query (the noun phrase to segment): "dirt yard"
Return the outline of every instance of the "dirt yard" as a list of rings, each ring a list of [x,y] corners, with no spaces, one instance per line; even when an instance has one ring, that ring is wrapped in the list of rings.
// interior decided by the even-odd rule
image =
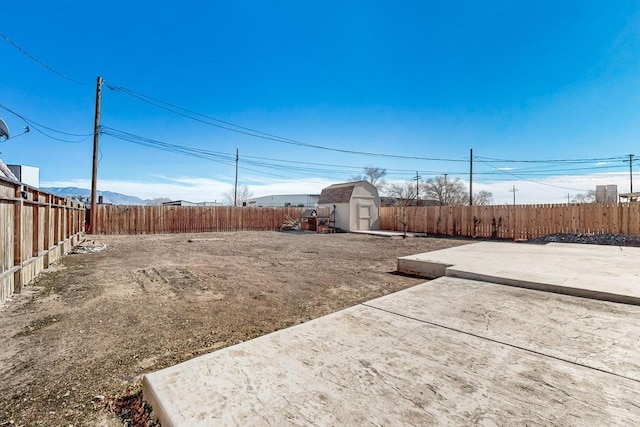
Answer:
[[[144,236],[97,236],[95,241],[109,245],[105,252],[66,256],[0,310],[0,425],[122,425],[121,419],[131,418],[127,408],[115,405],[117,415],[105,409],[105,403],[138,390],[143,374],[176,364],[197,356],[324,315],[361,302],[423,282],[419,279],[394,274],[397,257],[455,246],[470,242],[466,240],[426,238],[393,238],[346,234],[322,235],[310,233],[243,232]]]

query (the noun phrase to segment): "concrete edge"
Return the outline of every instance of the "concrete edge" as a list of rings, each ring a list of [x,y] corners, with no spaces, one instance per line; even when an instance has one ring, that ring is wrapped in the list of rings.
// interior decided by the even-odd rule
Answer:
[[[147,374],[144,374],[142,382],[142,399],[148,403],[151,406],[154,417],[159,421],[162,426],[168,427],[172,427],[179,424],[174,423],[160,403],[160,399],[153,385],[151,384]]]
[[[211,355],[219,352],[230,351],[235,348],[241,348],[257,341],[268,339],[273,336],[281,334],[290,329],[304,325],[308,325],[326,321],[328,319],[343,316],[357,310],[378,310],[361,303],[359,303],[308,321],[286,327],[257,337],[250,340],[235,344],[215,350],[162,369],[152,372],[143,375],[142,384],[142,400],[148,403],[152,408],[154,416],[158,419],[163,427],[170,427],[183,425],[180,419],[175,419],[160,403],[163,397],[161,393],[154,386],[152,377],[165,371],[179,365],[188,365],[197,363],[201,360],[210,357]],[[391,295],[397,292],[383,296],[383,297]]]
[[[414,275],[430,279],[434,279],[440,277],[445,276],[448,268],[453,267],[453,265],[434,261],[425,261],[417,259],[414,257],[408,256],[410,257],[401,257],[397,259],[397,271],[404,274]]]
[[[497,276],[466,271],[451,266],[446,269],[446,277],[465,279],[480,281],[496,284],[535,290],[567,295],[584,298],[598,300],[634,305],[640,305],[640,298],[632,296],[612,293],[568,286],[564,285],[556,285],[540,282]]]

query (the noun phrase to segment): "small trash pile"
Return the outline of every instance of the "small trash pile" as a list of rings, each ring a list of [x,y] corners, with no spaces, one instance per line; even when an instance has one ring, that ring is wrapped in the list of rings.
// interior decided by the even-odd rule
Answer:
[[[82,242],[66,253],[69,254],[80,254],[97,253],[103,251],[107,249],[107,245],[93,240],[84,239]]]
[[[289,231],[300,230],[301,226],[300,221],[297,220],[287,215],[280,230],[281,231]]]
[[[627,246],[640,247],[640,237],[636,236],[623,235],[606,233],[600,234],[552,234],[537,238],[528,240],[527,243],[535,243],[544,244],[553,242],[562,243],[595,244],[600,245]]]

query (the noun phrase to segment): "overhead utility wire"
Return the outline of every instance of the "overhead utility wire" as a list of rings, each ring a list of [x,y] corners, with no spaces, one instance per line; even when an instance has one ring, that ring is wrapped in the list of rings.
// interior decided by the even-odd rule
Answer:
[[[72,133],[67,132],[58,130],[42,124],[30,119],[15,111],[9,108],[2,104],[0,104],[0,108],[10,113],[23,120],[30,128],[51,139],[62,142],[71,143],[79,143],[84,141],[93,135],[93,133],[82,134]],[[40,129],[41,128],[63,135],[69,136],[73,136],[82,137],[81,139],[75,140],[71,140],[53,136],[47,133]]]
[[[293,145],[335,152],[376,157],[431,161],[454,162],[459,162],[466,163],[467,159],[431,158],[427,157],[409,156],[351,150],[322,146],[282,137],[220,120],[179,106],[144,95],[123,87],[112,86],[107,84],[108,89],[122,92],[132,97],[161,109],[186,118],[233,132],[267,140]],[[195,115],[206,118],[207,120],[192,116]],[[191,114],[187,114],[177,109],[190,113]]]
[[[502,159],[492,158],[486,157],[474,156],[474,159],[486,163],[589,163],[605,161],[611,161],[622,160],[624,157],[614,157],[583,159],[549,159],[545,160],[535,159],[520,160],[510,159]]]
[[[496,168],[490,164],[483,161],[480,162],[483,163],[490,167],[499,171],[505,174],[510,175],[517,178],[522,180],[527,181],[541,185],[557,188],[585,192],[589,190],[560,186],[541,182],[522,177],[514,174],[507,171],[499,170],[501,169]]]
[[[232,157],[222,154],[218,154],[204,150],[195,149],[167,143],[136,135],[103,126],[101,129],[101,134],[110,136],[136,144],[165,151],[187,155],[192,157],[196,157],[224,164],[233,164],[234,160]]]
[[[220,152],[168,143],[138,135],[103,126],[102,133],[123,140],[152,148],[159,148],[165,151],[189,155],[200,158],[219,161],[224,164],[231,164],[234,160],[234,155]],[[355,172],[361,170],[359,166],[336,165],[320,163],[295,161],[281,159],[252,156],[243,156],[243,163],[253,165],[257,167],[269,169],[332,174],[341,175]],[[618,165],[582,168],[572,168],[549,170],[556,173],[577,170],[590,170],[607,169],[625,167]],[[410,171],[413,175],[413,170],[393,169],[386,169],[392,173],[388,175],[399,176]],[[490,172],[478,172],[477,175],[502,175],[506,172],[491,166],[496,171]],[[424,175],[435,175],[442,174],[442,171],[419,171]],[[542,174],[546,171],[537,171],[533,172],[519,172],[519,175],[533,175]],[[450,171],[446,174],[465,176],[463,172]],[[304,167],[305,165],[319,166],[321,167]],[[285,164],[293,164],[302,166],[290,166]]]
[[[56,70],[37,58],[8,37],[4,34],[0,32],[0,36],[8,43],[32,60],[50,72],[72,82],[77,84],[86,85],[87,83],[72,78]]]
[[[190,147],[186,147],[155,140],[104,126],[100,129],[102,134],[150,148],[204,159],[227,165],[233,165],[235,161],[234,155],[228,155]],[[272,176],[277,178],[288,179],[289,177],[262,171],[242,166],[240,166],[240,169],[258,173],[262,175]],[[302,179],[302,181],[308,182],[325,184],[325,182],[315,181],[314,180]],[[286,168],[286,170],[291,170],[291,168]]]
[[[140,93],[124,87],[107,85],[111,90],[118,91],[156,107],[183,117],[230,131],[250,136],[283,143],[311,148],[359,155],[416,160],[435,161],[467,163],[467,159],[434,158],[413,156],[407,156],[342,149],[312,144],[268,133],[222,120]],[[477,160],[492,163],[588,163],[602,161],[611,161],[622,160],[622,157],[617,157],[574,159],[521,160],[509,159],[502,159],[477,156]]]
[[[102,134],[150,148],[214,161],[223,164],[232,165],[236,158],[232,155],[201,149],[172,144],[118,130],[105,126],[100,129]],[[273,165],[266,163],[249,160],[244,160],[245,164],[252,165],[257,167],[295,172],[320,172],[344,175],[348,171],[324,170],[316,170],[312,168],[301,168],[278,165]],[[289,178],[284,176],[248,168],[243,166],[242,169],[280,178]]]
[[[230,165],[234,163],[235,159],[233,155],[215,152],[207,150],[173,144],[164,142],[103,126],[100,133],[106,135],[143,146],[160,150],[214,161],[220,163]],[[251,160],[247,161],[245,159],[244,163],[263,168],[301,172],[306,172],[315,171],[313,168],[287,167],[280,165],[273,165],[266,163]],[[245,168],[256,172],[283,178],[287,178],[280,175],[276,175]],[[325,173],[330,172],[338,174],[344,174],[348,172],[344,171],[331,171],[323,170]]]

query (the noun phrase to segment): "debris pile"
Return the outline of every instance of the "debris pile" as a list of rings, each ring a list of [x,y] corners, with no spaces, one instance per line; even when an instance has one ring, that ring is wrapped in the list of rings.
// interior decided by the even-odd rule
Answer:
[[[66,253],[69,254],[80,254],[95,253],[103,251],[107,249],[107,245],[102,243],[91,240],[84,239],[82,242]]]
[[[595,244],[600,245],[627,246],[640,247],[640,237],[636,236],[623,235],[606,233],[600,234],[552,234],[533,239],[528,240],[527,243],[545,244],[553,242],[562,243]]]
[[[301,226],[300,221],[297,220],[287,215],[280,230],[283,231],[287,231],[300,230]]]
[[[137,387],[133,387],[114,395],[99,395],[93,398],[95,406],[102,406],[120,418],[125,425],[131,426],[155,427],[160,425],[158,421],[153,417],[151,407],[143,401],[141,388]]]

